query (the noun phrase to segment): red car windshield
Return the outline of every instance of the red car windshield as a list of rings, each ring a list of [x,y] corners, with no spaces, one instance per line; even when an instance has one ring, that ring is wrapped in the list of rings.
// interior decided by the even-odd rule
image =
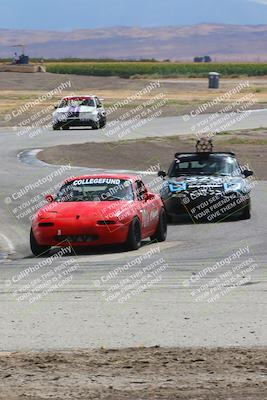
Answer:
[[[97,178],[93,177],[91,178],[87,178],[77,179],[73,181],[62,186],[57,196],[56,201],[61,202],[95,201],[108,201],[123,200],[130,201],[134,200],[134,195],[131,181],[118,179],[108,178]]]
[[[71,98],[67,99],[63,99],[60,104],[59,107],[60,108],[66,107],[68,106],[73,107],[86,106],[95,107],[95,103],[93,98]]]

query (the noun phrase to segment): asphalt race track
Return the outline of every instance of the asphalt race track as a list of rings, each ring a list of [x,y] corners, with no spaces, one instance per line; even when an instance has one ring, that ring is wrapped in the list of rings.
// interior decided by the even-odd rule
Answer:
[[[104,131],[75,130],[55,132],[46,130],[32,139],[26,135],[18,137],[13,130],[1,129],[0,134],[1,192],[0,205],[0,247],[2,251],[0,259],[1,276],[0,307],[0,319],[1,329],[0,350],[47,349],[146,346],[154,345],[169,346],[263,346],[267,344],[265,316],[267,299],[266,269],[267,243],[266,227],[267,223],[266,182],[257,182],[253,194],[252,219],[247,221],[233,220],[216,224],[203,224],[195,225],[187,221],[169,225],[167,242],[160,244],[146,242],[139,251],[126,253],[119,249],[107,249],[75,255],[68,255],[54,261],[53,268],[74,258],[76,267],[69,282],[53,292],[30,304],[27,300],[18,301],[18,290],[38,276],[50,271],[52,266],[46,265],[39,270],[19,280],[20,273],[30,267],[36,266],[40,260],[32,257],[29,247],[29,235],[30,223],[29,216],[18,217],[18,207],[52,185],[48,182],[33,190],[29,190],[16,199],[20,190],[59,169],[55,166],[49,166],[34,161],[25,150],[38,149],[57,144],[81,143],[89,140],[105,142],[111,140]],[[251,257],[256,265],[248,283],[236,288],[213,303],[202,301],[197,302],[192,292],[196,286],[196,277],[203,269],[214,265],[239,250],[247,248],[247,253],[230,265],[226,264],[220,267],[220,272],[216,271],[202,277],[202,284],[219,274],[227,273],[232,266]],[[162,259],[165,267],[155,285],[123,302],[108,298],[114,292],[117,281],[131,277],[150,263]],[[138,137],[191,133],[190,122],[179,118],[162,118],[144,126],[132,134],[131,138]],[[246,119],[236,124],[233,129],[262,127],[267,125],[266,111],[254,112]],[[74,168],[59,176],[52,184],[59,183],[67,176],[85,173],[86,169]],[[116,268],[123,267],[128,263],[132,265],[115,278],[110,275]],[[154,253],[148,261],[146,256],[152,249]],[[193,282],[191,286],[185,285],[191,277]],[[145,176],[147,181],[156,176]],[[24,289],[20,294],[27,293]]]

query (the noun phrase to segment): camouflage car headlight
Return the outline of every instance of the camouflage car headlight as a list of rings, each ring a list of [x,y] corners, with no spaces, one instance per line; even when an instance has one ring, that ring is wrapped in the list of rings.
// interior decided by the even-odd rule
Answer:
[[[224,189],[225,193],[234,192],[238,192],[242,191],[242,183],[240,182],[231,182],[233,183],[228,182],[226,183],[224,183]]]
[[[181,192],[182,191],[186,190],[187,186],[185,182],[172,182],[170,183],[169,184],[169,188],[171,193]]]

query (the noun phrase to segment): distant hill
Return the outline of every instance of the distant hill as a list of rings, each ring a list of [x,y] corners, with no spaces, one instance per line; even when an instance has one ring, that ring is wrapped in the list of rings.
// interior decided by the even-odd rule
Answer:
[[[0,29],[0,57],[11,57],[14,50],[10,46],[22,43],[27,46],[27,52],[31,57],[58,58],[70,57],[91,58],[105,58],[103,57],[130,59],[149,58],[179,60],[191,60],[195,56],[209,55],[217,61],[267,61],[267,25],[259,25],[255,26],[243,25],[201,24],[190,26],[177,26],[148,28],[134,27],[117,27],[98,29],[77,30],[70,32],[33,31]]]

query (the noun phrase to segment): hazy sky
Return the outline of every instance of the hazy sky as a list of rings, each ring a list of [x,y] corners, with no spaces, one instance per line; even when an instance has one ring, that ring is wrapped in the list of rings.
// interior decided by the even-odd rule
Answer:
[[[112,26],[151,26],[174,25],[183,25],[210,22],[237,24],[267,24],[267,0],[94,0],[1,0],[0,28],[25,29],[68,30]]]

